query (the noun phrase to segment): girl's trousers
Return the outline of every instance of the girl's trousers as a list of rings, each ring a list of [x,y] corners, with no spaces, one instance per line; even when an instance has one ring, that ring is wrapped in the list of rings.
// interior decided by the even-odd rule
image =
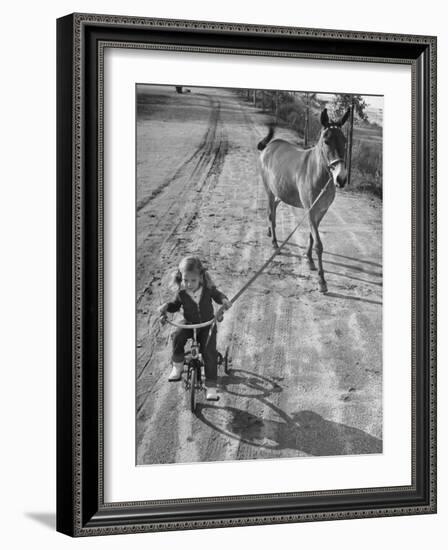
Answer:
[[[217,359],[216,336],[216,326],[213,327],[207,347],[205,347],[209,332],[210,327],[204,327],[197,330],[197,339],[199,343],[200,349],[204,362],[206,379],[210,381],[216,381],[217,377]],[[173,362],[183,362],[184,358],[184,351],[185,345],[188,339],[193,337],[193,329],[178,329],[172,334],[173,344],[173,349],[172,358]]]

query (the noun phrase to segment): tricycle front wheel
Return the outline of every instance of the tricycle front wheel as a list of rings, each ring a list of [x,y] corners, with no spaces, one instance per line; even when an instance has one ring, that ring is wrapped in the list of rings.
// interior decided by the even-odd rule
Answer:
[[[190,409],[194,414],[196,407],[196,387],[197,373],[196,368],[192,368],[191,372],[190,381]]]

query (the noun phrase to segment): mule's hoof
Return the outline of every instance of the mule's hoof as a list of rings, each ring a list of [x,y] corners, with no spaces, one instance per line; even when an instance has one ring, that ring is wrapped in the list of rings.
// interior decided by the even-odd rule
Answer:
[[[311,260],[307,257],[305,257],[306,262],[310,271],[315,271],[317,270],[315,264],[313,260]]]
[[[322,293],[327,293],[328,291],[327,285],[326,282],[319,281],[319,291]]]

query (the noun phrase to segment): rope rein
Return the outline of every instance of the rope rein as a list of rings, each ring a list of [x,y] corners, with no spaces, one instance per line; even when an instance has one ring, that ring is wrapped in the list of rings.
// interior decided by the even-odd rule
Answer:
[[[261,267],[249,280],[233,297],[230,301],[233,304],[247,289],[258,277],[281,251],[288,242],[303,223],[313,208],[326,190],[332,179],[331,177],[330,177],[310,207],[307,209],[302,218],[283,242],[266,261]]]
[[[313,208],[325,192],[332,179],[331,175],[327,182],[309,208],[305,212],[302,218],[287,237],[282,243],[257,271],[230,300],[230,303],[235,303],[238,298],[246,291],[273,260],[277,256],[303,223]],[[205,346],[207,348],[213,329],[216,325],[217,317],[216,315],[212,324],[211,324]]]

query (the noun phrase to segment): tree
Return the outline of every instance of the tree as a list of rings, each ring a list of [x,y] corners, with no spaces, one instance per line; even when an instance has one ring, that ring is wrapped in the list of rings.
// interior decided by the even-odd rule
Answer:
[[[333,119],[338,120],[349,109],[351,110],[350,117],[350,122],[348,132],[348,143],[346,149],[346,163],[348,171],[347,180],[347,184],[350,184],[351,176],[351,168],[353,141],[354,114],[356,113],[360,120],[367,121],[368,117],[365,111],[367,104],[361,95],[351,94],[335,94],[332,107],[334,112]]]
[[[361,95],[351,94],[335,94],[332,104],[332,109],[334,114],[334,118],[337,119],[343,116],[347,109],[353,107],[354,113],[358,116],[360,120],[367,121],[368,117],[365,111],[367,104]]]
[[[304,136],[304,147],[307,148],[309,141],[309,126],[310,108],[311,104],[316,102],[317,93],[304,92],[305,113],[305,117]]]

